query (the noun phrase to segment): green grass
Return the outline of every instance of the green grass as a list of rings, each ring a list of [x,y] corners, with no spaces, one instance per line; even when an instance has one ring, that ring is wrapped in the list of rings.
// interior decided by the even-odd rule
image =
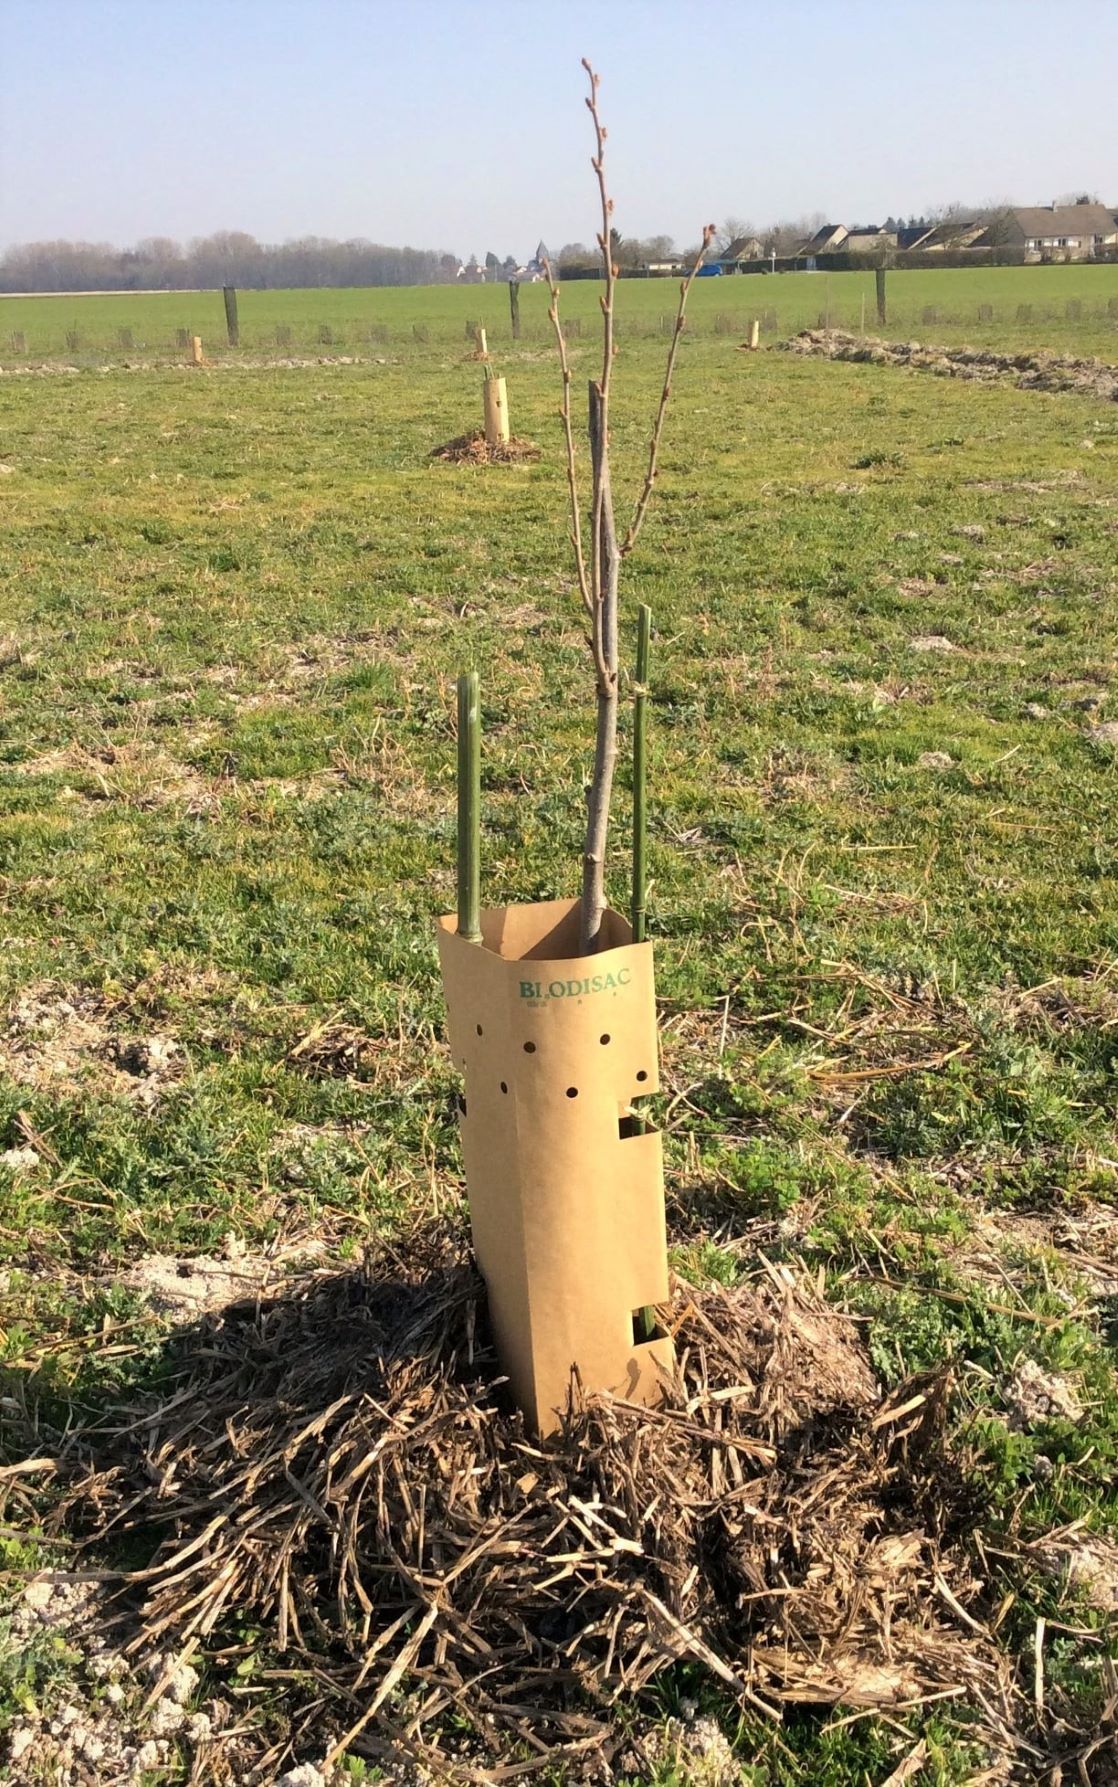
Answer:
[[[499,900],[574,893],[592,722],[588,664],[565,550],[555,365],[534,335],[514,350],[498,333],[503,291],[242,294],[248,347],[276,324],[384,317],[393,335],[382,365],[131,371],[0,381],[6,551],[0,564],[0,889],[3,905],[0,1149],[41,1138],[37,1168],[0,1174],[0,1251],[10,1275],[2,1316],[9,1375],[49,1407],[120,1391],[152,1368],[155,1326],[113,1276],[139,1255],[322,1234],[342,1250],[458,1188],[460,1170],[431,929],[453,900],[453,676],[480,669],[485,721],[485,894]],[[732,350],[714,315],[755,301],[819,308],[823,275],[752,286],[721,280],[695,291],[696,330],[683,344],[658,500],[627,573],[626,651],[640,600],[654,608],[652,928],[663,1009],[673,1240],[688,1267],[731,1276],[756,1244],[828,1267],[835,1294],[868,1315],[875,1364],[889,1380],[950,1358],[956,1371],[955,1429],[1005,1558],[989,1593],[1018,1597],[1002,1636],[1028,1669],[1036,1615],[1082,1626],[1086,1616],[1013,1556],[1021,1541],[1076,1518],[1113,1533],[1118,1407],[1103,1297],[1066,1259],[1066,1225],[1103,1235],[1118,1191],[1118,853],[1110,820],[1118,750],[1091,730],[1116,719],[1118,411],[1097,401]],[[897,1764],[889,1728],[798,1715],[779,1746],[750,1726],[737,1734],[746,1780],[856,1782]],[[903,276],[959,314],[994,289],[1051,294],[1062,315],[1033,327],[1030,341],[1107,352],[1117,324],[1062,318],[1067,295],[1102,305],[1118,269]],[[480,377],[462,335],[466,314],[488,320],[508,377],[514,429],[541,442],[538,464],[483,469],[430,462],[430,448],[480,421]],[[621,335],[615,485],[631,501],[662,363],[654,323],[668,288],[631,284],[621,294],[649,330]],[[1079,1387],[1084,1420],[1012,1432],[1006,1382],[1022,1354]],[[216,296],[81,300],[90,341],[134,313],[137,331],[216,325]],[[933,1780],[967,1779],[966,1725],[925,1715]],[[0,306],[39,355],[53,350],[71,299]],[[1061,1637],[1060,1692],[1088,1708],[1098,1679],[1096,1647]],[[178,1046],[153,1103],[128,1065],[128,1044],[158,1036]],[[625,826],[617,822],[610,871],[615,901],[625,903]],[[589,332],[571,344],[578,382],[595,364]],[[975,1227],[1001,1224],[997,1271]],[[563,293],[568,311],[589,316],[593,287]],[[140,1350],[105,1354],[106,1320]]]
[[[1017,349],[1039,347],[1118,359],[1118,265],[1069,265],[1026,268],[895,270],[888,274],[889,336]],[[507,289],[502,285],[467,287],[305,289],[238,293],[241,355],[277,351],[277,328],[290,330],[290,350],[328,354],[438,353],[463,340],[470,320],[487,327],[491,349],[504,350],[510,340]],[[61,356],[81,364],[128,357],[128,352],[163,358],[177,354],[176,331],[201,334],[208,356],[230,358],[221,291],[0,298],[0,367]],[[873,272],[730,276],[697,282],[690,304],[692,332],[745,338],[751,317],[762,317],[767,339],[825,321],[843,328],[877,331]],[[658,334],[670,326],[676,299],[676,280],[624,280],[619,299],[619,332],[630,337]],[[573,281],[563,287],[563,312],[587,334],[593,329],[598,305],[597,281]],[[522,338],[539,346],[548,338],[546,286],[521,286]],[[131,329],[134,349],[122,349],[118,331]],[[26,351],[17,352],[11,336],[23,333]]]

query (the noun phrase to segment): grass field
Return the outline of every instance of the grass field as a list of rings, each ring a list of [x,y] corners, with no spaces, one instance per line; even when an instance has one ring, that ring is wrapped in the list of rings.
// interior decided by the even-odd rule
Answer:
[[[294,1253],[314,1241],[333,1259],[460,1197],[452,1074],[443,1049],[431,919],[453,903],[453,674],[480,669],[485,720],[486,892],[502,900],[574,893],[592,720],[585,653],[567,560],[554,357],[536,336],[545,294],[524,291],[528,339],[504,346],[504,290],[241,294],[243,352],[271,347],[280,320],[304,343],[324,319],[347,346],[368,318],[391,332],[363,365],[161,367],[2,381],[0,953],[0,1236],[7,1459],[42,1453],[68,1411],[113,1407],[153,1372],[164,1327],[134,1273],[151,1255]],[[1092,1533],[1115,1567],[1118,1307],[1118,843],[1112,818],[1118,755],[1118,411],[1091,399],[736,351],[715,317],[772,303],[782,331],[818,319],[824,276],[700,285],[680,364],[658,499],[630,568],[626,649],[638,600],[655,611],[653,905],[662,1011],[671,1238],[679,1266],[728,1279],[763,1252],[825,1270],[829,1296],[860,1315],[883,1381],[952,1362],[951,1435],[974,1496],[979,1607],[1033,1704],[1038,1642],[1044,1694],[1028,1733],[1047,1770],[1103,1717],[1116,1587],[1069,1576],[1067,1554]],[[873,1719],[796,1709],[778,1735],[692,1685],[724,1722],[746,1782],[880,1783],[923,1740],[923,1782],[977,1781],[990,1760],[970,1711],[948,1703]],[[1118,268],[891,276],[903,333],[935,302],[938,337],[1118,355]],[[162,352],[180,322],[218,344],[220,296],[5,300],[0,330],[25,329],[31,358],[57,354],[71,325],[98,354],[121,325]],[[514,430],[541,443],[539,463],[481,468],[432,463],[430,449],[480,420],[479,371],[462,336],[467,315],[487,323],[508,380]],[[621,298],[645,327],[622,332],[614,484],[635,494],[646,420],[660,382],[662,288],[632,283]],[[8,1722],[72,1696],[81,1661],[57,1633],[24,1645],[0,1629],[0,1685]],[[61,1555],[33,1523],[50,1518],[50,1488],[13,1476],[2,1530],[12,1598],[22,1570]],[[282,1727],[287,1689],[201,1656],[205,1683],[262,1726]],[[190,1780],[189,1746],[180,1740],[143,1779]],[[867,279],[830,280],[837,320],[852,321]],[[1052,1387],[1047,1407],[1021,1413],[1029,1371]],[[571,345],[577,380],[593,368],[588,321]],[[1064,1569],[1044,1567],[1042,1537],[1065,1528]],[[625,832],[618,822],[611,876],[624,900]],[[595,289],[564,293],[568,314],[590,318]]]
[[[1013,348],[1046,348],[1118,358],[1118,266],[1067,265],[1035,268],[889,272],[888,278],[889,334]],[[470,319],[489,328],[492,345],[508,340],[508,291],[501,286],[269,291],[239,293],[241,354],[260,353],[286,347],[357,353],[431,349],[435,354],[462,339]],[[221,292],[0,298],[0,368],[61,355],[91,364],[137,352],[165,358],[175,353],[178,330],[201,335],[208,355],[229,358]],[[751,317],[760,316],[766,337],[821,323],[853,329],[877,327],[873,273],[801,274],[706,279],[695,287],[690,308],[692,334],[745,334]],[[621,337],[660,333],[675,312],[675,280],[624,281],[619,306]],[[565,286],[564,311],[576,326],[589,331],[597,314],[598,283],[586,280]],[[522,286],[523,339],[543,342],[547,335],[545,286]],[[131,330],[132,350],[121,345],[120,330]]]

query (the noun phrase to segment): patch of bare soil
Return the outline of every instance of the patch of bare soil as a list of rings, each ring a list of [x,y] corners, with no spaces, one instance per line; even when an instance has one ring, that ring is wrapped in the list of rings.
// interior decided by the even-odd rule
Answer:
[[[681,1708],[682,1716],[668,1718],[663,1730],[641,1744],[642,1759],[650,1761],[657,1772],[686,1783],[688,1787],[739,1787],[743,1779],[742,1768],[722,1730],[712,1716],[699,1714],[694,1702],[685,1702]]]
[[[43,1643],[54,1647],[55,1669],[62,1646],[69,1657],[69,1678],[45,1711],[26,1695],[22,1709],[6,1726],[3,1742],[4,1780],[15,1787],[100,1787],[109,1781],[120,1787],[136,1787],[169,1769],[184,1749],[198,1767],[223,1753],[223,1765],[196,1779],[232,1781],[240,1772],[228,1772],[240,1753],[232,1732],[233,1707],[216,1698],[199,1705],[200,1675],[190,1662],[153,1650],[139,1674],[98,1629],[106,1608],[100,1583],[48,1573],[30,1581],[10,1616],[10,1641],[31,1657]]]
[[[125,1097],[153,1109],[169,1085],[181,1076],[185,1063],[179,1043],[165,1034],[122,1035],[116,1021],[123,1008],[81,989],[64,990],[49,982],[26,987],[9,1006],[0,1034],[0,1073],[16,1083],[39,1090],[72,1093],[90,1085],[104,1095]]]
[[[960,649],[948,637],[941,635],[925,635],[913,637],[909,642],[911,649],[918,652],[933,652],[947,654],[955,653]]]
[[[229,698],[240,710],[253,711],[303,698],[308,683],[323,681],[358,664],[388,666],[409,677],[414,671],[414,657],[406,623],[349,629],[339,634],[311,634],[273,649],[276,653],[249,668],[222,664],[206,667],[198,679],[229,692]],[[246,677],[253,685],[248,691],[237,687]],[[446,626],[442,618],[430,625]]]
[[[1034,1283],[1039,1269],[1043,1273],[1048,1259],[1083,1281],[1094,1298],[1118,1296],[1118,1211],[1100,1203],[1086,1202],[1073,1208],[1039,1212],[992,1208],[976,1200],[969,1205],[969,1234],[953,1256],[961,1270],[987,1284],[1017,1286],[1019,1281]]]
[[[879,338],[858,336],[836,330],[806,329],[780,345],[784,351],[842,361],[889,365],[926,370],[944,376],[989,382],[1006,379],[1023,390],[1070,391],[1118,402],[1118,366],[1094,358],[1062,356],[1042,351],[1004,355],[990,350],[928,346],[915,341],[889,343]]]
[[[512,437],[505,443],[488,444],[482,431],[476,431],[455,438],[431,450],[430,457],[443,461],[481,465],[493,463],[530,462],[540,459],[539,446],[526,438]]]
[[[1108,1538],[1080,1529],[1072,1529],[1045,1537],[1030,1547],[1030,1552],[1045,1573],[1059,1580],[1082,1602],[1101,1611],[1118,1613],[1118,1544]]]
[[[758,796],[767,804],[779,804],[791,800],[818,803],[849,783],[850,773],[848,766],[788,746],[779,746],[768,754],[757,788]]]
[[[1025,1430],[1057,1418],[1076,1423],[1083,1418],[1084,1409],[1078,1393],[1071,1380],[1058,1373],[1047,1372],[1033,1359],[1024,1356],[1018,1362],[1006,1388],[1006,1396],[1014,1425]]]
[[[228,1235],[223,1255],[191,1255],[177,1256],[155,1253],[142,1256],[115,1278],[116,1283],[148,1298],[155,1308],[181,1320],[188,1320],[275,1291],[287,1276],[287,1268],[297,1261],[303,1265],[324,1251],[325,1243],[307,1240],[297,1246],[266,1255],[246,1253],[235,1236]]]
[[[73,778],[71,793],[91,801],[118,800],[144,811],[174,803],[183,803],[190,814],[209,811],[219,802],[219,784],[159,750],[130,745],[108,746],[95,753],[75,744],[54,748],[12,766],[14,773],[25,776],[66,775]]]
[[[386,664],[414,673],[414,658],[400,629],[395,627],[357,629],[336,635],[312,635],[283,647],[287,666],[282,680],[286,686],[299,689],[308,681],[323,678],[349,669],[356,663]]]
[[[988,1733],[1012,1745],[1013,1695],[995,1644],[969,1609],[979,1592],[965,1554],[972,1510],[961,1503],[958,1466],[943,1451],[944,1382],[912,1382],[884,1397],[856,1329],[807,1276],[772,1268],[733,1290],[679,1285],[666,1312],[681,1359],[659,1410],[648,1411],[608,1397],[582,1397],[574,1383],[564,1431],[554,1442],[537,1443],[508,1409],[487,1337],[480,1287],[457,1236],[437,1227],[410,1237],[402,1258],[385,1246],[358,1271],[319,1273],[276,1298],[230,1306],[175,1335],[169,1345],[172,1391],[59,1438],[57,1467],[69,1486],[55,1512],[54,1530],[93,1536],[111,1520],[117,1533],[163,1531],[146,1571],[129,1654],[221,1633],[225,1659],[252,1648],[228,1628],[227,1615],[262,1628],[281,1653],[315,1674],[315,1703],[294,1709],[293,1750],[328,1767],[344,1747],[366,1757],[411,1754],[439,1778],[440,1733],[454,1708],[505,1755],[516,1741],[555,1766],[565,1757],[609,1768],[628,1741],[608,1715],[618,1696],[644,1687],[666,1664],[686,1658],[752,1709],[778,1714],[781,1703],[903,1706],[943,1692],[972,1700]],[[350,1725],[323,1759],[321,1689],[329,1680]]]
[[[382,366],[393,363],[387,356],[323,355],[313,356],[255,356],[217,361],[206,359],[201,367],[170,356],[151,359],[133,359],[82,366],[64,361],[45,361],[32,365],[0,366],[0,377],[27,378],[62,376],[84,376],[94,371],[104,375],[159,370],[164,372],[179,370],[185,375],[196,376],[201,372],[231,372],[267,369],[297,369],[378,365]]]

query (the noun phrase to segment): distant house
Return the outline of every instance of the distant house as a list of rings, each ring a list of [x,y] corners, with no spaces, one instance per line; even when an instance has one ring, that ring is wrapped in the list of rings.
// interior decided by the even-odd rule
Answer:
[[[990,227],[985,221],[973,220],[964,222],[954,221],[943,223],[921,231],[916,241],[903,242],[899,241],[898,245],[924,253],[942,253],[990,246]],[[906,236],[912,232],[901,232]]]
[[[872,254],[895,249],[898,245],[898,232],[878,228],[854,229],[848,232],[842,246],[843,253],[860,254]]]
[[[766,259],[763,243],[756,235],[739,237],[731,242],[723,253],[717,257],[725,273],[740,271],[744,265]]]
[[[1072,205],[1010,208],[999,222],[999,234],[1006,245],[1024,248],[1028,260],[1078,260],[1090,258],[1101,251],[1118,246],[1118,224],[1113,213],[1104,205],[1083,201]]]
[[[796,258],[812,258],[818,255],[843,252],[846,248],[849,231],[843,225],[825,224],[796,251]]]

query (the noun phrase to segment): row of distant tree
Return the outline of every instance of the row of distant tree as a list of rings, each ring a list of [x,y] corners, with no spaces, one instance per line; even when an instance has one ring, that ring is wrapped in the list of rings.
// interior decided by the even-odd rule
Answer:
[[[385,246],[362,240],[341,242],[313,237],[267,246],[244,232],[221,232],[183,245],[168,238],[149,238],[123,250],[105,244],[59,241],[30,243],[12,247],[0,257],[0,290],[12,292],[215,288],[224,285],[253,288],[417,285],[455,280],[460,263],[457,256],[436,251]]]
[[[13,246],[0,257],[0,291],[72,291],[213,288],[224,285],[258,288],[409,285],[454,282],[464,264],[454,253],[386,246],[359,239],[343,242],[312,236],[276,245],[263,244],[245,232],[220,232],[184,245],[167,238],[147,238],[131,248],[60,240]],[[728,217],[715,236],[715,250],[723,252],[734,242],[755,237],[765,256],[789,257],[828,220],[821,212],[757,227],[741,217]],[[675,259],[691,261],[700,253],[697,244],[678,249],[671,236],[626,237],[613,230],[613,253],[620,266],[634,268]],[[879,227],[890,229],[981,221],[993,226],[1009,207],[1000,201],[982,206],[944,205],[924,216],[886,217]],[[563,246],[553,258],[557,267],[582,267],[597,263],[598,248],[574,241]],[[472,255],[466,265],[483,266],[489,279],[509,278],[519,269],[515,257],[488,252],[481,263]]]

